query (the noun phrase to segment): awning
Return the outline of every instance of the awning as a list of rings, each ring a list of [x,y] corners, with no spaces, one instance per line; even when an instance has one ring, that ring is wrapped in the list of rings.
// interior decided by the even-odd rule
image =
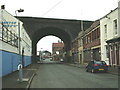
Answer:
[[[109,43],[120,42],[120,37],[116,38],[114,38],[110,40],[107,40],[106,43]]]

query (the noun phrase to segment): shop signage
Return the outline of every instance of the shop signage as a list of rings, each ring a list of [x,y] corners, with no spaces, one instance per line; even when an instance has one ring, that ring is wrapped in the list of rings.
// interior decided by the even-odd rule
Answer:
[[[17,22],[11,21],[6,21],[4,22],[0,22],[0,24],[4,25],[6,27],[16,27],[17,26]]]

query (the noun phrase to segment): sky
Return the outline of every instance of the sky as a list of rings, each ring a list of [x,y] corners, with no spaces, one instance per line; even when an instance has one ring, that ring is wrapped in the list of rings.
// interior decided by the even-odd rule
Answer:
[[[6,6],[6,10],[12,14],[13,15],[15,15],[15,10],[17,10],[21,8],[25,10],[24,11],[23,13],[19,13],[18,16],[28,16],[37,17],[54,18],[71,19],[75,19],[82,20],[80,19],[87,20],[96,20],[100,18],[106,14],[110,12],[110,10],[112,10],[116,8],[118,4],[118,0],[0,0],[0,5],[4,5],[3,4]]]
[[[5,5],[7,11],[13,15],[14,17],[15,15],[15,11],[21,8],[22,9],[24,9],[24,12],[20,13],[17,13],[18,16],[27,16],[34,17],[49,18],[66,19],[84,20],[91,20],[93,21],[98,19],[104,16],[112,10],[118,7],[118,1],[120,0],[0,0],[0,5]],[[44,39],[40,41],[43,44],[38,44],[39,49],[40,48],[47,49],[49,46],[49,51],[51,51],[51,43],[50,45],[51,40],[53,41],[51,42],[57,42],[58,40],[59,39],[54,37],[50,40],[49,38]],[[49,42],[49,43],[45,43],[45,42]]]

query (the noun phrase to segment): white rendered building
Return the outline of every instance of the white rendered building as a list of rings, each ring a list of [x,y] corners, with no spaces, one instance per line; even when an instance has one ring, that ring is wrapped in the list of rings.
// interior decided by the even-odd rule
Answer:
[[[119,56],[120,50],[120,29],[118,29],[118,8],[117,8],[113,10],[110,10],[112,11],[100,19],[100,28],[101,32],[100,30],[101,34],[100,32],[101,38],[101,60],[105,61],[108,65],[113,65],[111,66],[115,65],[119,65],[120,61],[119,59],[120,55]]]
[[[29,36],[25,30],[23,26],[23,22],[22,22],[15,17],[13,16],[4,9],[0,9],[0,45],[1,43],[0,48],[0,54],[2,58],[0,60],[0,64],[2,64],[2,69],[0,69],[0,77],[3,76],[4,76],[17,70],[18,68],[19,61],[20,63],[18,56],[19,58],[19,48],[18,41],[19,43],[18,39],[19,37],[18,33],[19,33],[18,31],[20,30],[20,56],[22,60],[22,64],[24,68],[26,66],[30,64],[31,64],[32,46],[31,47],[32,43],[31,40]]]

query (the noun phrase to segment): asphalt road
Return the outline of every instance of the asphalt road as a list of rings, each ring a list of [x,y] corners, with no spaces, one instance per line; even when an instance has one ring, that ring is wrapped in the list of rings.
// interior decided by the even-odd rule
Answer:
[[[117,75],[113,75],[108,73],[93,73],[95,74],[87,72],[86,72],[84,68],[79,68],[67,65],[61,64],[42,64],[38,65],[40,66],[35,77],[34,78],[31,84],[31,87],[29,88],[118,88],[118,77]]]

